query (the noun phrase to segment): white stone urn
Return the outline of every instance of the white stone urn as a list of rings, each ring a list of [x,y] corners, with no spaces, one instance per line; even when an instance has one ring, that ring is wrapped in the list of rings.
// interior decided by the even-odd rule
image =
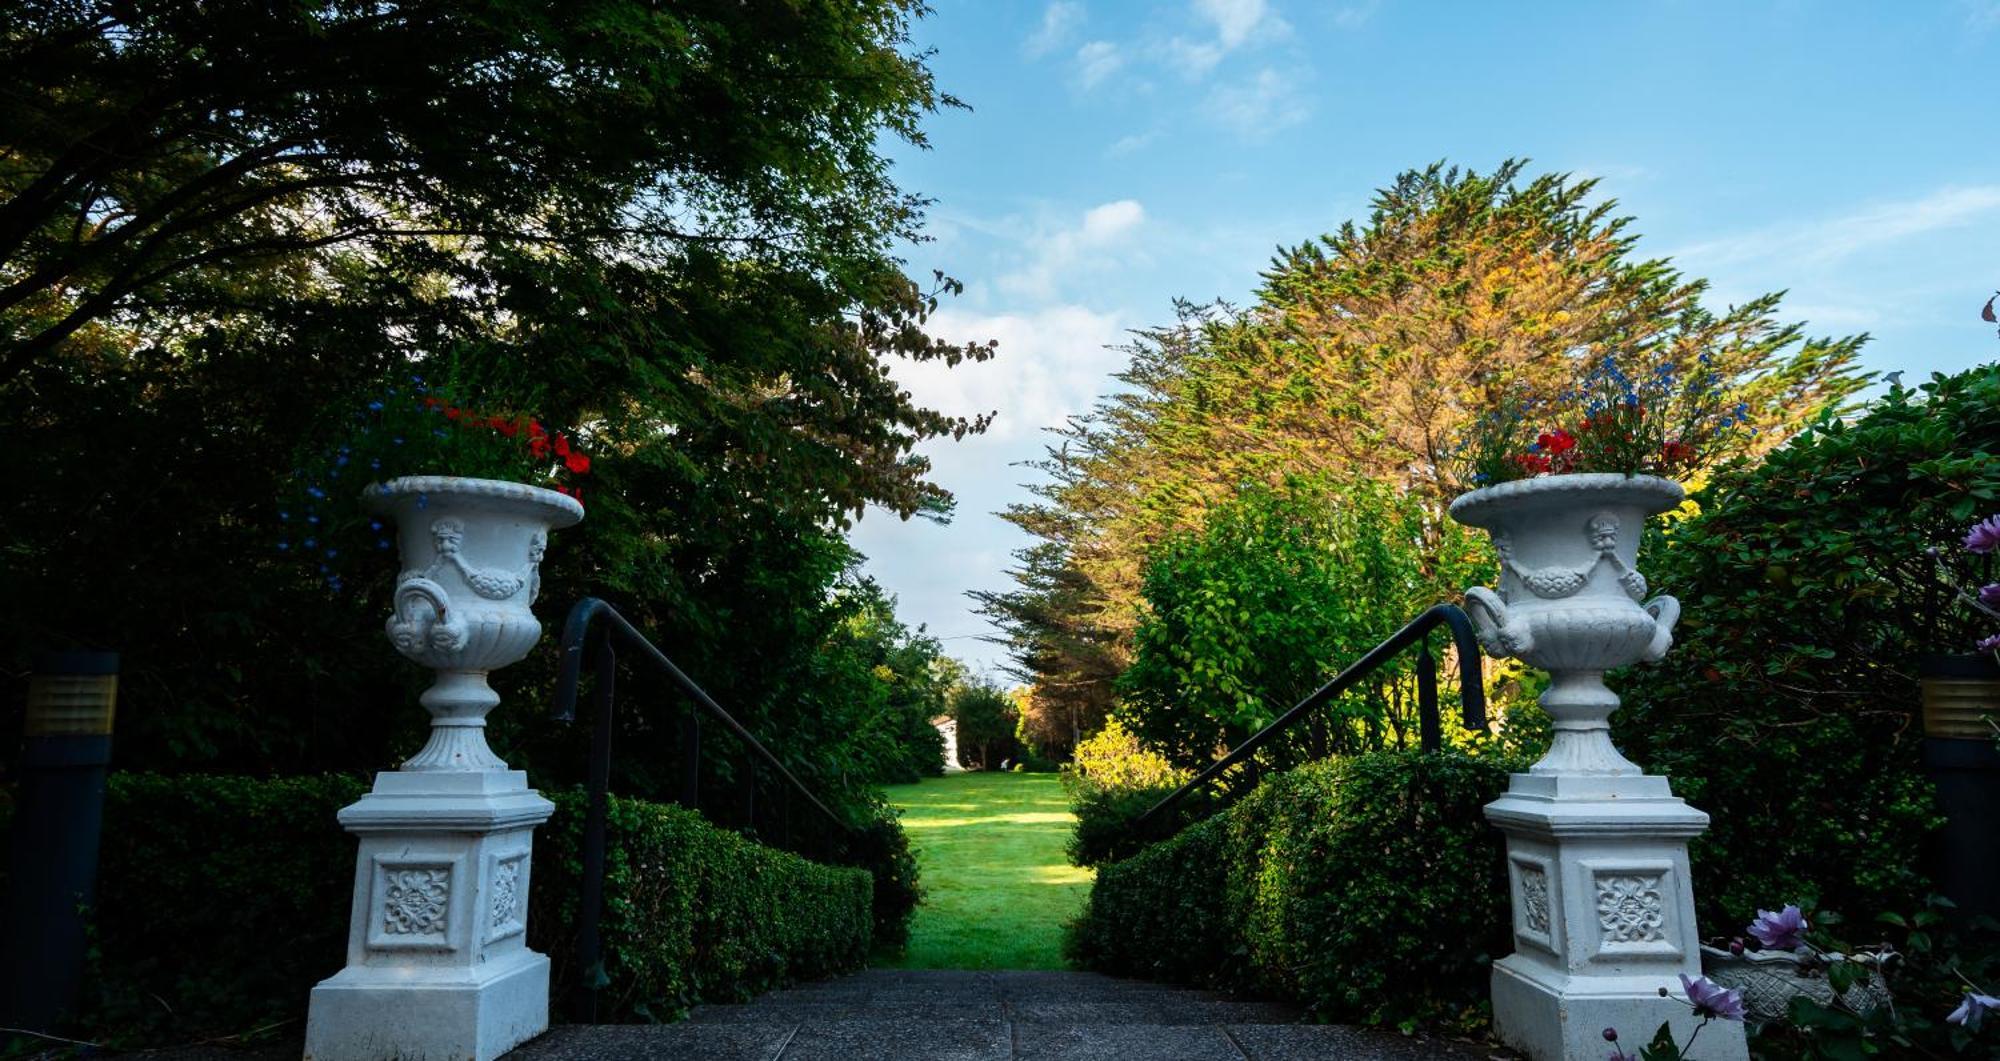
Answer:
[[[1649,518],[1677,507],[1686,495],[1678,484],[1661,478],[1615,474],[1570,474],[1514,481],[1462,495],[1449,508],[1454,520],[1489,532],[1501,565],[1497,589],[1469,588],[1465,605],[1483,648],[1497,658],[1515,658],[1550,672],[1552,682],[1539,700],[1554,723],[1554,739],[1546,756],[1530,770],[1535,774],[1639,775],[1643,772],[1619,753],[1609,738],[1608,718],[1619,702],[1602,680],[1606,670],[1665,657],[1681,608],[1671,595],[1647,599],[1647,583],[1636,566],[1638,543]]]
[[[1486,809],[1487,818],[1506,834],[1515,951],[1494,963],[1492,978],[1495,1030],[1503,1041],[1539,1061],[1605,1057],[1604,1028],[1616,1028],[1627,1042],[1649,1040],[1663,1022],[1685,1043],[1699,1022],[1683,999],[1679,976],[1702,975],[1686,843],[1707,828],[1708,816],[1672,795],[1666,778],[1646,775],[1612,745],[1608,721],[1620,701],[1603,682],[1605,671],[1666,655],[1680,610],[1672,596],[1652,596],[1635,562],[1646,521],[1682,502],[1683,488],[1663,478],[1617,474],[1554,475],[1506,483],[1461,495],[1449,508],[1454,520],[1489,531],[1501,564],[1496,588],[1469,588],[1464,603],[1486,652],[1546,669],[1552,681],[1539,700],[1554,723],[1550,750]],[[1691,1058],[1742,1061],[1748,1054],[1741,1024],[1717,1021],[1698,1037]]]
[[[500,699],[487,683],[489,672],[522,660],[541,637],[543,627],[530,610],[540,591],[540,569],[551,530],[575,525],[584,515],[579,501],[554,491],[513,482],[449,477],[406,477],[369,487],[364,499],[371,510],[396,520],[402,565],[385,630],[394,647],[411,660],[436,671],[436,681],[419,699],[434,719],[428,743],[401,768],[413,771],[474,771],[506,768],[485,742],[485,718]]]
[[[584,514],[579,502],[558,492],[518,483],[457,477],[408,477],[368,487],[365,504],[398,523],[401,567],[384,632],[400,653],[437,673],[420,700],[433,718],[428,741],[400,770],[379,772],[370,793],[338,814],[343,827],[359,836],[346,968],[312,989],[305,1056],[317,1059],[449,1058],[488,1061],[547,1029],[550,961],[525,945],[533,831],[554,809],[488,747],[485,720],[500,699],[487,682],[489,672],[521,660],[541,638],[541,625],[532,612],[550,531],[576,524]]]

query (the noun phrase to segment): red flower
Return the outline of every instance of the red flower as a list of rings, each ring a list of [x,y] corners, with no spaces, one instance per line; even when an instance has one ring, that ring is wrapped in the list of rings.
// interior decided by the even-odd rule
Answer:
[[[495,425],[500,434],[505,437],[512,438],[517,436],[519,432],[519,425],[511,421],[500,422]]]
[[[1686,464],[1691,465],[1696,459],[1696,450],[1691,444],[1680,441],[1669,441],[1663,444],[1661,456],[1663,463],[1670,467]]]
[[[530,440],[530,446],[531,454],[537,458],[547,457],[549,447],[547,440],[544,436],[534,435]]]
[[[571,452],[565,459],[565,465],[570,472],[578,474],[586,474],[590,467],[590,460],[587,455],[580,452]]]
[[[463,412],[459,408],[452,406],[446,406],[444,414],[450,420],[456,421],[462,418]]]
[[[1516,455],[1511,459],[1521,470],[1530,474],[1545,473],[1551,471],[1553,462],[1548,455],[1529,453]]]
[[[1577,444],[1574,436],[1561,428],[1551,432],[1539,434],[1537,441],[1543,452],[1552,455],[1558,455],[1574,448]]]
[[[558,456],[567,457],[571,454],[571,450],[569,441],[566,435],[557,434],[555,444],[555,452]]]
[[[546,429],[538,422],[534,421],[530,421],[528,425],[528,431],[531,438],[543,438],[546,434]]]

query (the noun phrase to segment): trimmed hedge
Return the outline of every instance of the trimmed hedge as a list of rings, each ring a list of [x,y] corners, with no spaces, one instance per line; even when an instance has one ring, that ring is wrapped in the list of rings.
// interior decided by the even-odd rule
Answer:
[[[1509,946],[1503,836],[1486,824],[1480,809],[1503,791],[1514,762],[1463,755],[1380,752],[1323,761],[1275,777],[1225,812],[1125,860],[1100,867],[1085,914],[1071,928],[1069,955],[1085,967],[1118,974],[1229,988],[1255,988],[1299,1001],[1322,1019],[1377,1024],[1428,1021],[1462,1025],[1483,1021],[1489,962]]]
[[[109,783],[92,962],[81,1026],[99,1041],[155,1045],[276,1028],[279,1035],[300,1028],[311,987],[344,964],[356,841],[335,822],[335,812],[367,791],[362,780],[341,776],[266,780],[237,777],[116,774]],[[741,999],[784,982],[858,968],[872,940],[871,879],[866,870],[819,865],[721,830],[685,809],[613,797],[608,820],[602,1019],[673,1019],[696,1001]],[[573,945],[584,795],[573,790],[549,793],[558,810],[537,832],[529,942],[552,957],[556,1006],[583,973],[574,968]]]

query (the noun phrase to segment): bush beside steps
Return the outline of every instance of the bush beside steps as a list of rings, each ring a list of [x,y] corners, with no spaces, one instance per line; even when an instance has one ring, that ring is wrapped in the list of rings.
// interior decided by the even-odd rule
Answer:
[[[78,1037],[125,1046],[165,1046],[224,1036],[296,1034],[302,1030],[310,988],[343,966],[357,842],[337,824],[334,813],[366,792],[365,782],[344,776],[264,780],[239,777],[120,774],[110,778],[89,978]],[[672,1020],[699,1001],[739,1001],[787,982],[849,971],[863,966],[872,939],[872,881],[867,870],[823,865],[746,840],[678,807],[613,797],[609,809],[600,1020]],[[558,1020],[569,992],[586,974],[573,959],[585,796],[569,789],[548,794],[558,810],[536,833],[529,943],[554,961],[553,998]]]
[[[1328,760],[1275,776],[1228,810],[1123,860],[1100,866],[1086,910],[1071,929],[1068,945],[1072,961],[1103,972],[1232,990],[1254,990],[1299,1002],[1321,1020],[1469,1030],[1486,1024],[1488,966],[1509,947],[1504,838],[1486,824],[1481,808],[1504,791],[1509,773],[1524,764],[1451,752],[1433,754],[1382,752]]]

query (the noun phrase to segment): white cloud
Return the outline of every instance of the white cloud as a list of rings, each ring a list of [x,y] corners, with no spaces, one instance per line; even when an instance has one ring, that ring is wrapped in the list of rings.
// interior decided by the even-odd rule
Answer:
[[[1251,42],[1278,39],[1289,33],[1290,26],[1271,10],[1266,0],[1193,0],[1194,13],[1214,35],[1211,39],[1192,40],[1178,35],[1166,42],[1165,60],[1183,75],[1195,79],[1205,76],[1229,54]]]
[[[1925,233],[1965,225],[2000,210],[2000,184],[1944,188],[1917,199],[1866,206],[1838,216],[1807,223],[1793,223],[1766,228],[1683,247],[1670,253],[1676,260],[1708,268],[1754,261],[1777,260],[1796,266],[1830,266],[1859,253]]]
[[[1125,199],[1099,205],[1087,211],[1076,226],[1038,234],[1025,241],[1032,258],[1023,268],[999,277],[998,286],[1007,294],[1034,299],[1048,299],[1056,296],[1059,284],[1075,274],[1113,265],[1130,250],[1133,238],[1145,222],[1145,209],[1137,200]]]
[[[1210,117],[1246,139],[1258,139],[1304,121],[1309,116],[1309,108],[1294,84],[1274,69],[1266,67],[1249,79],[1235,84],[1219,86],[1211,93],[1204,107]]]
[[[1023,53],[1030,58],[1040,57],[1066,45],[1075,31],[1084,21],[1084,11],[1080,3],[1069,0],[1054,0],[1045,8],[1042,19],[1037,28],[1023,43]]]
[[[1125,355],[1107,348],[1124,340],[1124,325],[1118,312],[1099,313],[1077,304],[1065,303],[1028,311],[985,314],[944,307],[926,324],[930,333],[956,342],[998,340],[998,355],[989,361],[947,368],[938,362],[894,362],[891,372],[919,404],[954,415],[998,414],[987,434],[948,446],[952,451],[1004,446],[1035,437],[1042,431],[1086,410],[1110,385],[1109,376],[1124,366]]]
[[[1116,45],[1107,41],[1100,40],[1089,42],[1080,47],[1076,54],[1077,80],[1080,87],[1087,90],[1096,86],[1114,73],[1124,65],[1124,57]]]
[[[1106,147],[1104,154],[1106,158],[1116,158],[1126,156],[1142,149],[1156,140],[1159,135],[1157,130],[1123,136]]]
[[[1336,26],[1345,30],[1357,29],[1369,21],[1380,7],[1380,0],[1367,0],[1363,3],[1344,6],[1335,11],[1333,19]]]
[[[1195,0],[1196,11],[1214,25],[1219,43],[1225,50],[1232,50],[1245,42],[1259,29],[1282,23],[1270,10],[1265,0]]]

